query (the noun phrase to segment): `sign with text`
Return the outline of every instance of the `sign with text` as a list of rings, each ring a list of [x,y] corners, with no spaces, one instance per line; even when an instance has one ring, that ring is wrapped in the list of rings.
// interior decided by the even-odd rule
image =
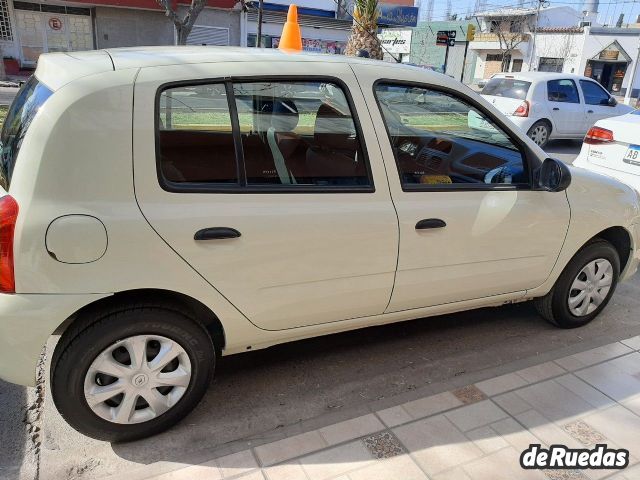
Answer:
[[[456,30],[450,30],[448,31],[438,31],[436,37],[436,45],[450,46],[451,47],[455,46]]]
[[[386,51],[392,54],[406,54],[410,53],[411,47],[412,30],[383,30],[378,36],[382,46]]]

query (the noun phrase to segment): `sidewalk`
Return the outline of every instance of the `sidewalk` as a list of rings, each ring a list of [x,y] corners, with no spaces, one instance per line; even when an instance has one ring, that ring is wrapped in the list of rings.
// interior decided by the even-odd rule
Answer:
[[[337,480],[412,479],[452,480],[513,479],[570,480],[612,478],[619,480],[640,479],[640,342],[637,336],[455,389],[415,400],[354,418],[259,445],[246,444],[244,449],[190,464],[159,462],[110,478],[132,480],[240,479],[245,480],[333,479]],[[623,470],[523,470],[519,463],[520,454],[531,444],[562,444],[571,448],[593,448],[595,444],[606,444],[611,449],[625,448],[630,451],[629,466]]]

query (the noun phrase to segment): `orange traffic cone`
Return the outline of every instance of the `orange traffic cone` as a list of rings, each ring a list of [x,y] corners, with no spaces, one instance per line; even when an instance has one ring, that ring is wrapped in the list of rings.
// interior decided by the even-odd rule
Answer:
[[[298,22],[297,6],[295,4],[291,4],[288,11],[287,20],[284,26],[278,48],[281,50],[302,52],[302,40],[300,28]]]

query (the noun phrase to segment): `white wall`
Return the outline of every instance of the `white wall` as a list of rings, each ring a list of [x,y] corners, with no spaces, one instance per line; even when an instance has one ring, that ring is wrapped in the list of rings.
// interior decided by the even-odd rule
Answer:
[[[532,59],[532,65],[536,68],[539,64],[540,57],[560,58],[564,58],[563,71],[565,73],[584,74],[584,67],[581,68],[582,53],[585,37],[583,33],[538,33],[536,41],[535,55],[536,59]]]
[[[573,8],[566,6],[560,7],[553,7],[541,10],[540,13],[538,27],[577,27],[582,19],[582,14]]]

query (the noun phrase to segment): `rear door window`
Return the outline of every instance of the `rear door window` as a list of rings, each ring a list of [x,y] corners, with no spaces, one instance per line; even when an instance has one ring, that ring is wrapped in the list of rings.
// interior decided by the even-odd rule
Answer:
[[[38,81],[36,77],[32,76],[19,91],[10,108],[3,126],[0,138],[0,186],[8,191],[18,155],[24,138],[31,123],[42,104],[51,96],[52,91]]]
[[[548,100],[552,102],[571,103],[581,103],[576,85],[574,81],[569,79],[561,79],[559,80],[552,80],[547,82],[548,96]]]
[[[491,79],[484,87],[481,93],[484,95],[496,96],[522,100],[526,99],[527,94],[532,82],[509,78],[496,77]]]

